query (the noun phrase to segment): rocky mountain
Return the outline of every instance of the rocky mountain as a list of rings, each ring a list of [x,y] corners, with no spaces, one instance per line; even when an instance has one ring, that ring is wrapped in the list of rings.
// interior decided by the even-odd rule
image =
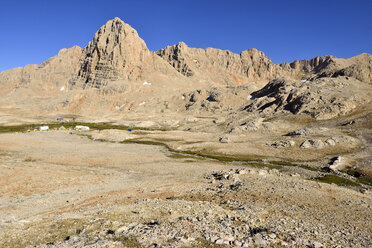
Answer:
[[[216,84],[229,85],[238,85],[251,82],[266,81],[283,76],[287,76],[296,79],[308,79],[326,77],[349,76],[365,82],[372,82],[371,72],[372,70],[372,55],[364,53],[349,59],[341,59],[330,56],[316,57],[312,59],[308,60],[295,61],[291,63],[274,64],[264,53],[253,48],[242,52],[238,55],[227,50],[223,50],[212,48],[202,49],[189,47],[183,42],[180,43],[155,52],[182,74],[194,80],[201,81],[212,81]]]
[[[179,44],[158,50],[156,53],[170,64],[181,73],[193,80],[202,81],[212,81],[216,84],[223,85],[240,85],[248,82],[265,80],[276,77],[282,74],[281,68],[273,64],[270,59],[265,56],[264,53],[255,49],[251,49],[244,51],[240,54],[236,54],[229,51],[212,48],[202,49],[188,47],[184,42],[180,42]]]
[[[338,91],[339,84],[348,84],[352,87],[365,89],[365,83],[371,83],[372,55],[363,54],[347,59],[339,59],[332,56],[317,57],[310,60],[295,61],[291,63],[275,64],[262,52],[255,49],[250,49],[237,54],[229,51],[212,48],[202,49],[189,47],[183,42],[154,52],[149,50],[135,29],[118,18],[109,21],[96,32],[92,41],[83,49],[76,46],[69,49],[63,49],[54,57],[39,65],[29,65],[0,73],[0,109],[6,109],[8,113],[14,113],[15,109],[23,110],[22,115],[26,112],[43,111],[43,113],[72,113],[92,116],[113,115],[119,116],[124,113],[135,112],[157,113],[181,111],[194,111],[198,112],[209,111],[229,113],[233,109],[245,107],[246,103],[253,100],[248,97],[251,93],[259,90],[270,82],[263,90],[281,81],[274,81],[284,76],[287,78],[284,85],[276,87],[283,90],[258,97],[246,110],[254,110],[262,109],[264,103],[274,102],[267,112],[276,106],[278,110],[286,110],[293,106],[294,96],[303,100],[300,110],[290,111],[295,114],[305,112],[316,118],[321,118],[312,109],[334,103],[333,99],[327,97]],[[342,91],[337,97],[337,103],[343,104]],[[346,111],[337,112],[332,108],[331,112],[337,115],[350,112]],[[336,83],[328,78],[340,78]],[[353,106],[360,103],[352,101]],[[317,80],[325,77],[326,81]],[[355,95],[359,92],[351,90]],[[368,96],[361,94],[362,98]]]
[[[275,64],[262,52],[255,49],[250,49],[237,54],[229,51],[212,48],[202,49],[189,47],[183,42],[161,49],[156,52],[149,51],[145,43],[138,35],[137,31],[118,18],[109,21],[96,32],[92,41],[83,49],[76,46],[69,49],[62,49],[58,55],[39,65],[28,65],[22,68],[16,68],[0,73],[0,81],[3,89],[1,94],[6,94],[19,87],[29,87],[39,89],[53,89],[70,82],[70,88],[80,89],[93,88],[101,88],[110,82],[119,81],[129,82],[156,81],[164,83],[171,81],[184,81],[188,85],[192,83],[196,86],[201,85],[239,85],[251,82],[265,82],[282,76],[286,76],[295,79],[313,79],[324,77],[349,76],[365,82],[372,82],[372,55],[364,53],[349,59],[341,59],[330,56],[317,57],[309,60],[295,61],[291,63]]]
[[[4,96],[12,92],[16,89],[25,88],[33,89],[40,92],[44,90],[52,92],[59,92],[64,91],[67,87],[68,81],[76,74],[79,64],[78,65],[82,50],[79,46],[75,46],[68,49],[61,49],[58,54],[39,65],[32,64],[24,67],[20,67],[5,71],[0,73],[0,80],[1,88],[0,95]]]
[[[292,70],[305,73],[309,79],[319,78],[324,77],[330,77],[347,76],[352,77],[364,82],[372,82],[372,55],[364,53],[348,59],[337,58],[329,55],[321,57],[316,57],[312,59],[308,60],[295,61],[291,63],[285,63],[279,65],[286,70]]]
[[[138,35],[136,30],[118,18],[109,21],[96,32],[92,41],[83,50],[79,63],[80,67],[76,75],[71,81],[71,86],[81,88],[100,88],[106,85],[111,81],[117,81],[136,82],[146,80],[157,81],[161,77],[180,80],[181,76],[171,67],[161,59],[153,52],[149,51],[144,41]]]

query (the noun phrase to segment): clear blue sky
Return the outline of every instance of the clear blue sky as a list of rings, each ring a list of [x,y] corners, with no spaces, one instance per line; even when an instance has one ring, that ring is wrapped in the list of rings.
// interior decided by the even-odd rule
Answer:
[[[165,0],[118,0],[114,1],[78,0],[0,0],[0,22],[1,26],[0,45],[0,71],[32,63],[38,64],[57,54],[61,48],[77,45],[84,47],[93,37],[95,32],[110,19],[118,17],[135,28],[151,50],[156,50],[183,41],[190,46],[202,48],[211,47],[230,50],[236,53],[254,47],[264,52],[274,63],[291,62],[296,59],[306,59],[329,54],[339,57],[350,57],[364,52],[372,54],[372,0],[294,0],[290,1],[282,0],[191,0],[187,1]]]

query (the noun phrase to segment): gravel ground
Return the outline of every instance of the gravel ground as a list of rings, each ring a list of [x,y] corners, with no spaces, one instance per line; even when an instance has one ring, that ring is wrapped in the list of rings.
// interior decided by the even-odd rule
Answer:
[[[371,229],[372,223],[372,194],[369,189],[360,192],[358,188],[349,188],[307,180],[303,175],[271,169],[251,167],[212,161],[169,158],[162,148],[145,145],[98,142],[64,132],[1,134],[0,145],[1,152],[0,181],[0,247],[7,247],[368,247],[372,245]]]

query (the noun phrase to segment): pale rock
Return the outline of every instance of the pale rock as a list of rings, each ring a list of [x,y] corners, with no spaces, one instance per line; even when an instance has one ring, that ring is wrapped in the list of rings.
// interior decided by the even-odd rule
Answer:
[[[218,239],[214,242],[219,245],[220,245],[224,244],[224,240],[220,238],[221,239]]]
[[[324,147],[325,146],[323,142],[321,140],[317,139],[311,140],[313,139],[311,139],[304,141],[300,146],[300,148],[305,148],[305,149],[309,148],[313,148],[320,149]]]
[[[188,116],[184,118],[184,121],[188,123],[193,123],[198,121],[198,118],[190,116]]]
[[[345,165],[346,159],[344,157],[338,156],[336,157],[331,159],[330,165],[329,168],[335,171],[344,169],[346,167]]]
[[[336,141],[334,139],[330,138],[325,141],[325,142],[327,145],[334,146],[336,145]]]
[[[316,248],[320,248],[324,247],[322,243],[315,241],[313,243],[313,247]]]
[[[127,226],[123,226],[119,228],[115,231],[116,236],[117,235],[127,231],[129,228]]]
[[[263,169],[259,170],[258,175],[262,176],[266,176],[267,175],[267,171],[265,170],[261,170]]]

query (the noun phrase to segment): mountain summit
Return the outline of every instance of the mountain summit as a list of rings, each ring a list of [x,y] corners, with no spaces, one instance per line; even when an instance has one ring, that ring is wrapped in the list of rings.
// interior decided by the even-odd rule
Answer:
[[[175,74],[175,72],[169,73],[174,70],[152,52],[149,51],[144,41],[139,36],[137,31],[117,17],[109,21],[96,32],[93,39],[83,51],[80,60],[80,68],[76,76],[72,81],[73,86],[88,88],[99,88],[107,84],[111,81],[136,81],[145,80],[156,71],[167,74]]]
[[[363,54],[347,59],[339,59],[332,56],[317,57],[310,60],[295,61],[291,63],[275,64],[262,52],[252,48],[237,54],[230,51],[213,48],[202,49],[189,47],[183,42],[156,51],[150,51],[135,29],[118,18],[113,18],[100,28],[85,48],[75,47],[61,50],[59,54],[39,65],[29,65],[0,73],[0,106],[14,114],[14,109],[33,113],[37,111],[45,113],[75,113],[98,116],[111,113],[138,111],[181,111],[185,108],[203,111],[207,108],[216,111],[233,106],[232,102],[216,106],[212,105],[219,102],[218,97],[224,94],[220,92],[213,92],[209,89],[215,87],[225,88],[242,86],[238,91],[245,89],[258,90],[270,81],[285,76],[291,80],[300,81],[304,90],[312,81],[322,78],[333,78],[344,77],[353,78],[360,82],[372,83],[372,54]],[[269,96],[263,100],[270,101]],[[182,108],[184,101],[188,102]],[[261,105],[257,102],[256,107]]]

